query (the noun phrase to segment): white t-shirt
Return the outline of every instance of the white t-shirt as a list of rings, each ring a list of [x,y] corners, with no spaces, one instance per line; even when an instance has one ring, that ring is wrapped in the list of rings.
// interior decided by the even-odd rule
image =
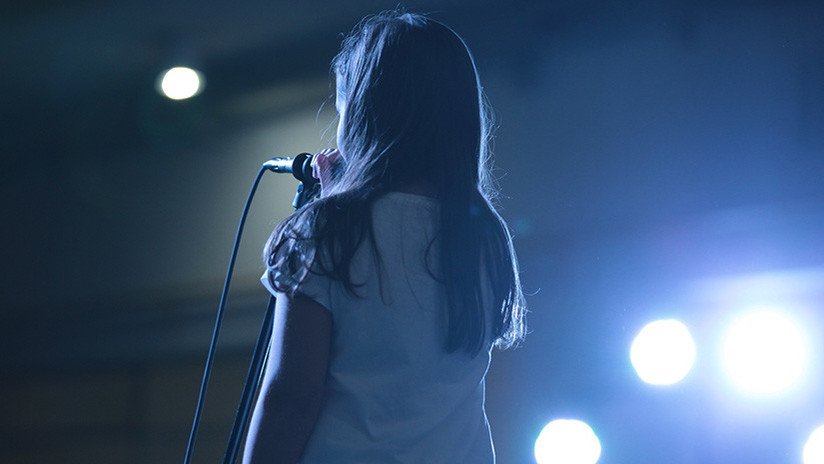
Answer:
[[[406,463],[453,463],[489,464],[495,461],[489,426],[484,409],[485,377],[490,362],[491,342],[474,359],[461,350],[450,355],[444,351],[445,322],[444,318],[445,288],[430,276],[425,265],[425,252],[436,232],[439,213],[438,201],[427,197],[391,191],[374,202],[373,213],[375,239],[382,261],[382,298],[377,266],[370,246],[366,240],[353,257],[351,272],[353,282],[365,284],[356,289],[361,298],[350,295],[339,282],[310,273],[297,290],[329,309],[333,319],[332,344],[323,406],[302,458],[302,464]],[[429,263],[437,261],[437,245],[430,250]]]

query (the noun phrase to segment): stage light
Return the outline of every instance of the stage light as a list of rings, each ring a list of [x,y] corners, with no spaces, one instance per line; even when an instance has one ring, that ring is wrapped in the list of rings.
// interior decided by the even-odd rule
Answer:
[[[197,95],[203,89],[203,79],[199,72],[193,69],[186,67],[174,67],[166,71],[161,75],[159,86],[161,93],[167,97],[174,100],[183,100]]]
[[[556,419],[547,424],[540,433],[535,443],[534,452],[535,458],[539,464],[596,464],[601,455],[601,444],[591,427],[584,422],[573,419]]]
[[[800,378],[807,363],[808,351],[804,333],[790,317],[776,310],[759,310],[744,315],[733,323],[724,342],[723,356],[724,366],[727,374],[734,384],[745,393],[760,395],[779,393],[794,386]]]
[[[821,425],[811,433],[803,448],[803,464],[819,464],[824,463],[824,425]]]
[[[696,347],[688,328],[682,322],[675,320],[659,320],[647,324],[636,336],[630,348],[630,360],[638,375],[644,382],[656,385],[670,385],[681,381],[690,371],[694,363],[696,355]]]

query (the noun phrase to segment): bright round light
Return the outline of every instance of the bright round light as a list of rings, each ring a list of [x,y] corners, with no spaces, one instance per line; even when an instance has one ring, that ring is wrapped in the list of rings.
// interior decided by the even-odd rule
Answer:
[[[778,393],[793,386],[799,379],[807,362],[807,347],[804,333],[793,320],[777,311],[763,310],[747,314],[736,321],[729,331],[724,344],[724,364],[727,374],[736,386],[746,393],[760,395]]]
[[[659,320],[647,324],[636,336],[631,346],[630,357],[632,364],[640,378],[645,382],[656,385],[670,385],[681,381],[690,371],[694,363],[696,355],[696,346],[688,329],[682,322],[675,320]]]
[[[550,422],[544,427],[536,441],[534,449],[535,458],[539,464],[596,464],[601,454],[601,445],[597,437],[589,425],[581,421],[572,419],[558,419]]]
[[[824,425],[821,425],[811,433],[803,449],[803,464],[819,464],[824,463]]]
[[[199,93],[202,88],[202,81],[199,73],[191,68],[183,67],[174,67],[164,72],[161,78],[160,87],[163,94],[169,98],[175,100],[180,100],[189,98]]]

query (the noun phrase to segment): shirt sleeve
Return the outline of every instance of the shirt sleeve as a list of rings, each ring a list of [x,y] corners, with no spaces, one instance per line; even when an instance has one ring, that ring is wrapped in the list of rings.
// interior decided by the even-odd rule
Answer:
[[[332,312],[331,296],[332,280],[327,276],[320,275],[310,271],[306,275],[302,282],[297,285],[296,291],[313,300]],[[263,286],[273,295],[279,293],[272,286],[268,277],[268,271],[265,271],[260,279]],[[274,281],[279,282],[284,279],[282,275],[274,275]],[[288,285],[286,281],[281,283]]]

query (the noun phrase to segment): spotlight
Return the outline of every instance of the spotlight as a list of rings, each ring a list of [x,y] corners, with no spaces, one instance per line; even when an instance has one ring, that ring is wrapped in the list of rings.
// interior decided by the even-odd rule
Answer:
[[[590,426],[584,422],[573,419],[558,419],[550,422],[543,428],[535,443],[534,454],[538,464],[596,464],[601,455],[601,444]]]
[[[802,331],[794,321],[786,315],[774,310],[758,310],[740,317],[731,327],[724,343],[723,356],[724,366],[728,376],[737,387],[746,393],[760,395],[779,393],[792,387],[800,378],[806,365],[808,356],[806,340]]]
[[[803,449],[803,464],[819,464],[824,462],[824,425],[821,425],[811,433]]]
[[[647,324],[636,336],[631,346],[630,357],[632,364],[640,378],[645,382],[656,385],[669,385],[679,382],[686,376],[693,366],[696,355],[696,348],[689,330],[682,322],[675,320],[659,320]]]
[[[203,80],[201,74],[195,70],[187,67],[174,67],[162,73],[159,79],[159,89],[162,94],[171,99],[176,100],[183,100],[197,95],[203,89]]]

